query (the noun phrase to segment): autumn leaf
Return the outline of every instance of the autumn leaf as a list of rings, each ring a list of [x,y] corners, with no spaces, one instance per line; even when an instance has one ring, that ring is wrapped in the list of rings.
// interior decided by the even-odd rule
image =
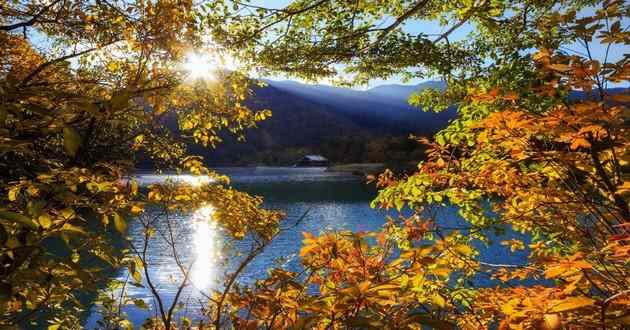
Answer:
[[[114,225],[117,231],[122,234],[125,234],[127,228],[127,224],[126,222],[118,213],[114,212],[112,215],[114,221]]]
[[[616,102],[625,103],[630,102],[630,95],[625,93],[618,93],[620,94],[615,94],[608,96],[611,100]]]
[[[573,140],[570,147],[572,151],[573,150],[577,150],[579,148],[590,148],[591,146],[590,142],[584,138],[578,137]]]
[[[547,67],[555,71],[564,72],[571,70],[571,66],[564,64],[554,63],[556,64],[551,64]]]
[[[144,207],[143,206],[138,204],[135,204],[131,206],[130,212],[135,215],[137,215],[143,212],[144,211]]]
[[[587,297],[570,297],[562,300],[549,302],[552,307],[547,311],[550,313],[555,313],[571,311],[593,305],[597,301]]]
[[[7,196],[10,202],[11,201],[16,201],[19,194],[22,188],[22,186],[21,185],[17,185],[12,187],[11,187],[8,192]]]
[[[463,244],[458,244],[460,245],[456,245],[454,249],[455,249],[456,252],[464,256],[469,256],[473,254],[473,250],[469,245]]]
[[[441,308],[444,308],[446,305],[446,301],[442,295],[438,293],[434,294],[430,297],[431,302]]]

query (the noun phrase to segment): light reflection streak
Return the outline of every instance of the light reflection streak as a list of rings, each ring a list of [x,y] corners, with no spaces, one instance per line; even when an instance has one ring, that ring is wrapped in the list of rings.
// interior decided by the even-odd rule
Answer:
[[[180,175],[176,177],[176,180],[198,187],[204,185],[215,182],[215,180],[206,175]]]
[[[220,237],[216,222],[213,218],[214,208],[211,206],[205,206],[196,211],[192,216],[191,220],[192,224],[192,244],[194,248],[195,260],[191,272],[190,280],[195,287],[200,290],[206,289],[211,285],[217,282],[217,262],[220,257]]]

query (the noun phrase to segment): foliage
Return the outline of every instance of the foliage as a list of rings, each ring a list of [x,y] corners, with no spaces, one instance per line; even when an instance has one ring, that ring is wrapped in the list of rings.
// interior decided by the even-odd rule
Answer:
[[[501,329],[618,328],[628,327],[630,263],[627,90],[612,94],[607,83],[624,84],[630,79],[627,53],[616,62],[594,59],[589,46],[600,42],[608,50],[628,45],[628,5],[620,1],[372,1],[296,0],[284,8],[265,8],[247,2],[216,1],[198,6],[189,1],[122,2],[54,1],[3,1],[0,19],[2,73],[0,116],[1,256],[0,325],[36,326],[45,320],[50,329],[81,327],[79,294],[96,291],[103,269],[126,267],[129,278],[124,282],[112,282],[100,296],[103,328],[132,328],[122,312],[124,305],[149,306],[126,295],[128,285],[146,285],[154,296],[156,318],[147,320],[144,328],[191,328],[191,320],[174,318],[180,293],[188,285],[192,264],[183,264],[172,226],[174,215],[205,209],[202,219],[220,227],[232,239],[252,238],[249,253],[241,256],[221,287],[207,295],[206,321],[214,328],[365,328],[418,329],[425,325],[435,328]],[[211,147],[220,142],[221,130],[237,134],[269,116],[269,111],[251,112],[243,103],[250,93],[250,81],[239,71],[215,70],[213,80],[190,80],[180,66],[188,53],[202,50],[220,57],[232,51],[251,69],[315,79],[329,77],[344,69],[346,82],[357,83],[399,75],[409,78],[442,73],[449,85],[445,94],[430,90],[411,98],[411,103],[438,111],[457,103],[459,117],[428,142],[428,156],[411,176],[396,176],[389,170],[375,179],[382,188],[373,206],[401,210],[400,217],[391,217],[380,231],[369,233],[328,232],[316,237],[305,233],[300,273],[275,268],[253,287],[239,286],[238,275],[280,231],[281,213],[261,209],[262,200],[231,189],[227,179],[205,168],[202,159],[186,152],[191,142]],[[159,233],[182,274],[175,299],[170,305],[160,299],[160,288],[152,282],[146,250]],[[149,157],[163,169],[174,169],[212,178],[212,184],[156,184],[143,189],[129,176],[138,157]],[[483,258],[483,252],[497,247],[529,254],[525,264],[494,264]],[[117,231],[123,238],[132,217],[140,224],[144,239],[118,250],[107,233]],[[404,28],[408,20],[436,20],[449,28],[435,37]],[[432,206],[457,206],[464,223],[447,227]],[[492,242],[490,232],[520,231],[528,240],[510,235],[502,242]],[[466,40],[450,41],[452,32],[469,25],[475,28]],[[168,129],[166,118],[176,118],[179,130]],[[585,54],[569,48],[581,44]],[[169,230],[157,232],[161,221]]]
[[[608,61],[615,51],[627,46],[629,34],[624,27],[630,8],[621,1],[590,2],[430,1],[351,2],[335,1],[295,1],[284,9],[260,8],[246,2],[234,6],[252,15],[232,16],[229,29],[215,28],[216,40],[242,44],[242,55],[265,65],[269,70],[315,79],[345,70],[355,84],[400,73],[420,77],[424,72],[414,70],[420,66],[445,75],[449,85],[445,94],[430,90],[411,98],[413,104],[438,111],[457,103],[459,117],[428,143],[428,157],[412,175],[401,177],[387,171],[375,179],[382,188],[373,207],[396,208],[403,214],[376,233],[324,233],[317,238],[306,233],[301,253],[303,270],[300,274],[277,269],[255,287],[237,292],[230,298],[239,309],[233,313],[234,323],[246,328],[366,328],[417,329],[424,325],[436,328],[499,329],[622,328],[629,326],[629,259],[628,130],[628,89],[612,93],[608,85],[628,83],[628,54],[617,55],[615,62]],[[432,39],[421,33],[415,35],[398,26],[408,19],[441,19],[452,22],[447,32]],[[526,252],[526,264],[497,264],[482,257],[486,250],[501,248]],[[456,206],[465,224],[450,226],[431,210],[438,206]],[[475,27],[468,40],[449,42],[448,35],[466,23]],[[490,233],[518,231],[525,236],[506,235],[502,242],[492,242]],[[602,44],[606,54],[600,61],[592,56],[591,45]]]
[[[80,327],[80,314],[85,308],[79,301],[86,293],[95,292],[105,270],[127,266],[136,284],[150,280],[139,275],[146,264],[132,253],[112,244],[112,227],[124,238],[128,220],[143,213],[145,207],[161,208],[168,212],[188,212],[209,202],[222,210],[204,221],[213,221],[226,228],[227,232],[237,239],[253,232],[266,242],[276,233],[280,213],[260,209],[260,199],[236,192],[216,174],[204,169],[201,157],[187,156],[186,145],[196,143],[209,147],[219,142],[218,133],[224,129],[237,135],[270,115],[269,111],[252,112],[242,104],[250,92],[250,82],[243,74],[221,70],[206,73],[215,79],[191,80],[181,66],[190,52],[204,52],[219,59],[225,51],[205,39],[206,33],[198,23],[196,6],[190,1],[3,1],[0,7],[0,72],[0,202],[0,257],[2,261],[0,283],[0,326],[18,325],[28,327],[48,325],[51,329]],[[216,178],[212,185],[155,185],[147,191],[129,178],[135,161],[142,156],[150,158],[164,170],[175,170]],[[113,327],[131,327],[118,305],[104,298],[102,302]],[[169,306],[160,307],[162,326],[171,328]],[[174,131],[164,125],[166,117],[176,119],[180,130]],[[121,296],[121,305],[129,302]]]

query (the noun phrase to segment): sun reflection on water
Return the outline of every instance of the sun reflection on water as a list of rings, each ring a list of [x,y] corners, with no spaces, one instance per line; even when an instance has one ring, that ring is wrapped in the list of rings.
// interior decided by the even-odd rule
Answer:
[[[215,182],[216,181],[212,178],[206,175],[180,175],[176,178],[181,182],[186,183],[191,185],[197,187],[211,183]],[[208,214],[209,217],[212,214]]]
[[[193,214],[192,219],[193,232],[192,235],[192,242],[195,254],[195,260],[191,272],[190,280],[197,289],[202,290],[217,282],[217,263],[220,256],[220,237],[216,222],[212,216],[215,209],[211,206],[206,206],[199,209]]]

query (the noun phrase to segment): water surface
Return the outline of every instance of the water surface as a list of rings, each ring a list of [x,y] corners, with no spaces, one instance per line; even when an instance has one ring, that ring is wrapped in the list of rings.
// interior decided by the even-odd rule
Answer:
[[[387,212],[370,208],[369,203],[376,195],[375,188],[363,182],[361,178],[349,174],[325,172],[325,168],[288,168],[258,167],[254,168],[222,168],[217,171],[229,176],[233,185],[240,190],[264,197],[266,208],[282,210],[286,213],[285,230],[246,268],[239,279],[239,284],[248,285],[266,276],[269,267],[281,265],[291,270],[300,270],[298,255],[304,231],[316,234],[329,230],[371,231],[379,229],[384,222]],[[192,267],[191,284],[183,290],[180,300],[185,306],[181,313],[197,316],[207,300],[204,295],[220,283],[226,270],[235,269],[238,260],[228,251],[248,251],[251,243],[248,239],[240,241],[230,241],[207,219],[212,216],[213,207],[207,207],[188,215],[178,215],[158,221],[158,234],[151,240],[148,248],[150,276],[165,304],[170,305],[181,281],[180,265]],[[508,249],[494,248],[483,253],[479,258],[494,262],[519,263],[525,257],[521,254],[511,254]],[[168,179],[194,183],[197,178],[189,176],[142,174],[135,178],[142,186]],[[126,286],[134,299],[142,299],[150,306],[155,306],[155,301],[145,282],[145,287]],[[441,223],[462,224],[454,207],[444,207],[438,211],[437,218]],[[142,226],[137,220],[129,223],[129,236],[136,246],[141,246],[144,239]],[[132,323],[139,324],[151,315],[141,309],[129,305],[125,310]],[[173,234],[179,256],[179,265],[174,261],[172,247],[167,243],[169,232]],[[93,328],[100,316],[95,305],[86,323],[87,328]],[[129,276],[125,269],[112,274],[113,278],[124,280]],[[302,219],[297,225],[292,226],[298,219]]]

